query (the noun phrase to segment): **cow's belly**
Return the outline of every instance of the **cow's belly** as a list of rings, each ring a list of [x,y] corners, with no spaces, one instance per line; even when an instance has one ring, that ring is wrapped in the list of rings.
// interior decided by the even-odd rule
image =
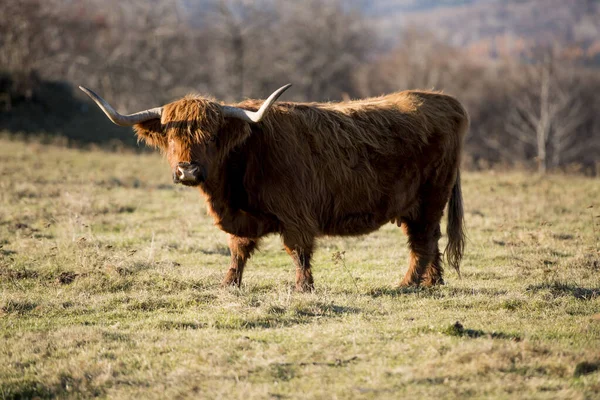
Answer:
[[[319,225],[324,235],[335,235],[350,236],[367,234],[376,230],[388,222],[411,216],[418,204],[417,188],[418,179],[406,184],[397,181],[385,186],[389,190],[380,192],[380,196],[373,198],[372,193],[364,193],[360,196],[355,194],[352,198],[348,196],[341,199],[332,195],[329,201],[324,202],[327,206],[320,208],[321,214]]]
[[[321,228],[323,235],[346,236],[353,236],[367,234],[372,232],[378,229],[390,220],[390,218],[386,218],[383,213],[357,213],[353,214],[349,214],[329,220]]]
[[[338,197],[330,197],[331,201],[325,203],[329,206],[322,209],[320,225],[323,235],[335,235],[350,236],[367,234],[376,230],[389,221],[394,213],[392,209],[393,203],[390,199],[390,195],[383,195],[378,198],[371,198],[369,202],[366,201],[366,196],[353,196],[354,201],[348,196],[341,199]],[[358,201],[359,198],[365,199],[362,201]]]

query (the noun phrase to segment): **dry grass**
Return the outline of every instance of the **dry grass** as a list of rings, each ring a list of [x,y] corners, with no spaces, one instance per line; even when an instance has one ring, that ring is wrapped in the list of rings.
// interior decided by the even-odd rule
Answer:
[[[552,175],[544,178],[525,173],[465,173],[464,187],[469,239],[462,280],[449,270],[446,287],[402,291],[394,287],[406,269],[407,252],[402,231],[390,225],[367,237],[322,239],[315,260],[316,293],[293,293],[293,270],[277,236],[269,239],[248,266],[242,290],[219,288],[228,260],[225,234],[213,227],[195,190],[172,186],[168,169],[160,156],[87,152],[1,140],[0,155],[0,398],[60,397],[167,398],[179,397],[244,398],[465,398],[591,398],[600,396],[600,181],[581,177]]]

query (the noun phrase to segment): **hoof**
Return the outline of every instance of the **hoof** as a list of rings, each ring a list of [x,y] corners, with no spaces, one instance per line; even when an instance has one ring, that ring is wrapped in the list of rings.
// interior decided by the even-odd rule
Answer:
[[[399,288],[414,288],[419,287],[419,283],[414,281],[410,281],[404,280],[396,286]]]
[[[221,284],[222,287],[235,287],[239,288],[241,285],[241,278],[236,272],[236,271],[229,270],[227,273],[226,277],[224,279]]]
[[[314,284],[311,282],[303,282],[301,283],[296,283],[295,289],[297,292],[306,293],[311,293],[315,291]]]
[[[445,283],[443,279],[441,278],[437,278],[439,279],[425,279],[421,284],[421,286],[426,287],[432,287],[445,285]]]

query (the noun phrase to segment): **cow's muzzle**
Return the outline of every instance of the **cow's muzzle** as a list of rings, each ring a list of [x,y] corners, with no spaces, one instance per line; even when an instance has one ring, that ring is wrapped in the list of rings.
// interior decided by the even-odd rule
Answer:
[[[201,169],[197,164],[186,162],[180,162],[176,167],[173,176],[173,182],[191,186],[197,185],[203,181],[203,175]]]

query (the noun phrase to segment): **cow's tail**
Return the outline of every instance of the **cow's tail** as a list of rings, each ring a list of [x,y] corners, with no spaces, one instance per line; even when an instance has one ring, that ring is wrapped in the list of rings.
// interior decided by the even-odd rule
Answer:
[[[460,276],[460,262],[463,256],[465,246],[466,236],[464,228],[464,220],[463,203],[461,187],[460,170],[458,170],[455,183],[453,187],[448,205],[448,218],[447,229],[448,243],[445,249],[445,255],[449,266],[453,267]]]

